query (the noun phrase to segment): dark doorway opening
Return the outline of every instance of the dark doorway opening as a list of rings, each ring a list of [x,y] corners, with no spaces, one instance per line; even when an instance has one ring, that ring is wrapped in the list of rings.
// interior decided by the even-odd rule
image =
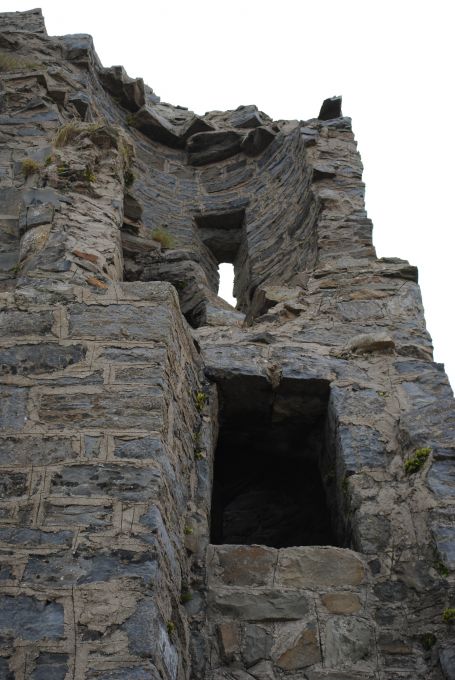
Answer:
[[[215,460],[211,523],[211,541],[215,544],[261,544],[277,548],[308,545],[337,545],[331,522],[320,470],[326,447],[327,415],[329,383],[323,380],[305,380],[283,379],[276,390],[266,380],[255,376],[239,376],[218,383],[220,400],[220,428]]]

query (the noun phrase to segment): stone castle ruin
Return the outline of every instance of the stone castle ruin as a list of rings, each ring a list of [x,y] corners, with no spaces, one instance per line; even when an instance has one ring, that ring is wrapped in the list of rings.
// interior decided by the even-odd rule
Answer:
[[[141,79],[131,79],[121,67],[102,67],[89,35],[48,37],[40,10],[0,14],[0,288],[1,362],[0,676],[2,680],[434,680],[455,679],[455,407],[443,366],[433,362],[431,340],[426,330],[415,267],[398,258],[377,258],[372,242],[372,225],[365,212],[361,162],[348,118],[342,115],[340,97],[325,100],[318,116],[305,121],[274,121],[252,105],[200,115],[162,102]],[[234,264],[236,310],[217,296],[221,261]]]

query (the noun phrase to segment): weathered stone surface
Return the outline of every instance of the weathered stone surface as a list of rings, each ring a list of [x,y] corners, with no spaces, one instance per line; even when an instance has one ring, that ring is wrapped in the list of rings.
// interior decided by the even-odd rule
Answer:
[[[32,680],[64,680],[68,669],[68,654],[64,653],[56,653],[42,652],[39,655],[35,663],[35,668],[31,675]]]
[[[234,655],[238,650],[240,646],[240,641],[239,626],[234,622],[230,622],[226,621],[218,625],[217,630],[218,632],[221,654],[224,661],[229,663],[233,659]]]
[[[112,509],[109,504],[97,505],[84,505],[78,504],[62,505],[55,502],[53,503],[46,503],[45,510],[44,524],[47,526],[75,525],[76,526],[89,526],[93,527],[110,525],[112,521]]]
[[[58,639],[63,637],[64,614],[62,604],[51,602],[24,595],[13,597],[4,594],[0,598],[0,630],[3,637],[18,637],[23,640],[39,640],[44,638],[53,639]]]
[[[65,426],[104,427],[120,428],[133,427],[149,430],[160,430],[163,425],[162,401],[161,403],[162,389],[154,387],[140,387],[142,388],[120,391],[112,390],[104,392],[89,393],[53,394],[44,394],[41,399],[39,411],[39,415],[42,421],[60,428]],[[19,429],[22,422],[21,415],[17,414],[14,418],[10,417],[11,421],[15,425],[15,429]]]
[[[170,328],[170,317],[169,310],[163,307],[137,307],[130,305],[116,305],[115,316],[109,307],[97,305],[72,305],[69,311],[69,331],[70,337],[79,338],[95,336],[99,339],[118,340],[144,340],[148,341],[165,340]]]
[[[277,558],[276,551],[259,546],[223,546],[217,547],[213,546],[210,550],[214,552],[209,558],[212,562],[211,576],[215,582],[226,585],[245,586],[272,586],[274,569]]]
[[[342,101],[341,97],[334,97],[324,100],[319,113],[318,118],[321,120],[331,120],[342,116],[341,107]]]
[[[273,142],[276,133],[270,127],[259,127],[250,131],[243,140],[241,146],[242,151],[248,156],[256,156],[260,154]]]
[[[30,559],[23,576],[24,582],[42,585],[46,583],[52,586],[58,584],[62,587],[71,587],[77,584],[87,584],[107,581],[119,578],[134,578],[139,579],[149,586],[155,582],[158,570],[156,562],[152,554],[147,552],[136,552],[121,549],[111,551],[107,554],[90,551],[82,551],[69,559],[64,552],[53,555],[52,566],[46,557],[37,556]]]
[[[366,576],[363,564],[354,552],[330,547],[305,547],[283,549],[279,551],[278,561],[276,571],[275,582],[277,586],[307,588],[336,587],[361,584]]]
[[[88,672],[87,678],[90,680],[122,680],[126,677],[130,680],[159,680],[160,676],[158,671],[153,664],[148,663],[146,666],[133,666],[121,665],[121,667],[115,670],[98,671]]]
[[[86,352],[85,348],[81,345],[60,346],[56,344],[41,343],[30,345],[19,345],[13,348],[5,348],[0,350],[0,370],[5,373],[22,374],[29,374],[60,370],[83,360]]]
[[[212,610],[221,614],[244,620],[258,621],[263,620],[289,620],[303,618],[309,612],[309,602],[306,596],[297,590],[267,590],[221,589],[210,591],[209,600]]]
[[[101,496],[115,496],[123,499],[141,501],[159,494],[161,485],[161,474],[159,469],[135,467],[124,465],[74,465],[63,468],[61,473],[55,473],[51,482],[52,492],[57,495],[88,496],[94,495]]]
[[[171,147],[178,148],[184,146],[186,140],[192,135],[210,130],[212,130],[212,126],[206,121],[192,113],[185,110],[175,111],[171,106],[158,104],[152,105],[146,104],[135,114],[133,122],[134,126],[153,140],[160,142]]]
[[[345,593],[330,593],[324,594],[321,598],[323,604],[332,614],[344,614],[344,615],[357,613],[361,608],[361,603],[357,595],[347,592]]]
[[[71,546],[73,538],[73,532],[69,531],[44,532],[38,529],[20,528],[0,528],[0,542],[13,545],[22,545],[32,547],[44,545],[62,545]]]
[[[385,451],[385,444],[379,432],[370,426],[359,425],[341,426],[339,432],[340,445],[342,457],[347,474],[355,472],[364,467],[383,467],[387,465],[387,459]]]
[[[190,164],[194,166],[198,166],[223,160],[237,154],[240,150],[242,139],[242,135],[234,131],[230,131],[222,132],[214,131],[212,132],[201,132],[193,135],[189,138],[187,143],[188,159]]]
[[[0,311],[0,331],[2,338],[18,337],[25,336],[42,336],[51,334],[54,321],[53,315],[51,311],[30,312],[16,311]]]
[[[444,675],[447,680],[454,680],[455,676],[455,646],[443,648],[439,652],[439,658],[440,662]]]
[[[433,362],[431,338],[426,330],[415,266],[397,258],[377,258],[365,206],[362,165],[349,118],[342,116],[340,96],[325,100],[317,119],[275,122],[252,105],[201,115],[164,102],[139,78],[130,78],[121,67],[102,67],[89,35],[47,37],[41,11],[0,13],[2,86],[0,125],[0,364],[3,373],[0,400],[0,579],[1,677],[43,680],[185,680],[189,677],[217,680],[371,680],[436,680],[453,677],[452,627],[441,618],[450,601],[455,545],[453,526],[455,408],[451,389],[442,366]],[[220,261],[234,264],[235,310],[217,296]],[[419,470],[408,467],[421,449],[432,449]]]
[[[0,657],[0,677],[4,678],[4,680],[14,680],[14,672],[10,670],[10,666],[8,662],[8,658]]]
[[[301,669],[317,663],[321,661],[321,654],[317,631],[317,627],[315,623],[310,623],[303,626],[296,624],[288,624],[279,630],[273,653],[275,658],[275,662],[277,666],[285,671],[291,671]]]
[[[104,87],[114,96],[120,99],[120,103],[126,108],[132,111],[136,111],[145,104],[145,97],[144,84],[142,79],[135,79],[129,78],[123,67],[119,66],[114,66],[109,68],[103,68],[100,72],[100,80]]]
[[[271,632],[264,627],[253,624],[245,624],[243,631],[242,656],[245,664],[249,667],[265,659],[269,659],[273,638]]]
[[[155,604],[151,598],[144,598],[140,603],[136,611],[127,621],[124,625],[128,635],[130,650],[142,657],[150,657],[159,659],[160,664],[171,678],[175,678],[177,673],[178,663],[178,655],[174,646],[171,641],[164,625],[160,620]]]
[[[28,483],[28,479],[26,474],[18,472],[3,472],[0,481],[0,496],[3,498],[15,497],[24,495],[27,491]]]
[[[27,420],[27,402],[29,390],[19,387],[14,387],[0,386],[0,427],[7,432],[8,430],[17,431],[22,430]]]
[[[351,618],[338,618],[334,617],[327,622],[324,652],[324,663],[329,667],[338,667],[356,662],[365,659],[374,654],[374,640],[371,628],[364,620]]]

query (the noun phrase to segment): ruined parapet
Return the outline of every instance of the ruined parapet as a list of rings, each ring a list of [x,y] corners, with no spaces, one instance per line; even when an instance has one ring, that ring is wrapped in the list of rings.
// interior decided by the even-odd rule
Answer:
[[[39,10],[1,15],[0,211],[1,367],[0,677],[93,680],[283,680],[452,679],[455,669],[454,401],[443,367],[434,363],[414,267],[398,258],[376,258],[364,202],[361,165],[349,118],[343,117],[339,96],[325,101],[318,116],[305,121],[273,121],[253,105],[202,116],[162,102],[142,80],[130,78],[121,67],[102,68],[89,35],[48,37]],[[218,263],[234,263],[237,310],[218,298]]]

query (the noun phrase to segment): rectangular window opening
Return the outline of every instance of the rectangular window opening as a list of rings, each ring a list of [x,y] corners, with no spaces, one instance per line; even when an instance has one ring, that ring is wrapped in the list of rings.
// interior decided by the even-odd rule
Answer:
[[[227,302],[232,306],[235,307],[237,303],[236,299],[233,295],[235,273],[233,263],[225,262],[220,263],[218,268],[219,280],[218,296]]]
[[[259,544],[277,548],[310,545],[339,545],[333,527],[333,504],[327,505],[327,494],[334,495],[332,475],[324,474],[325,487],[320,473],[327,457],[329,383],[324,380],[305,380],[283,379],[276,391],[263,377],[242,375],[218,383],[220,402],[220,429],[215,457],[211,523],[211,543],[216,544]]]
[[[201,214],[194,217],[200,239],[210,251],[218,263],[234,263],[242,240],[245,217],[245,209],[232,211]]]

